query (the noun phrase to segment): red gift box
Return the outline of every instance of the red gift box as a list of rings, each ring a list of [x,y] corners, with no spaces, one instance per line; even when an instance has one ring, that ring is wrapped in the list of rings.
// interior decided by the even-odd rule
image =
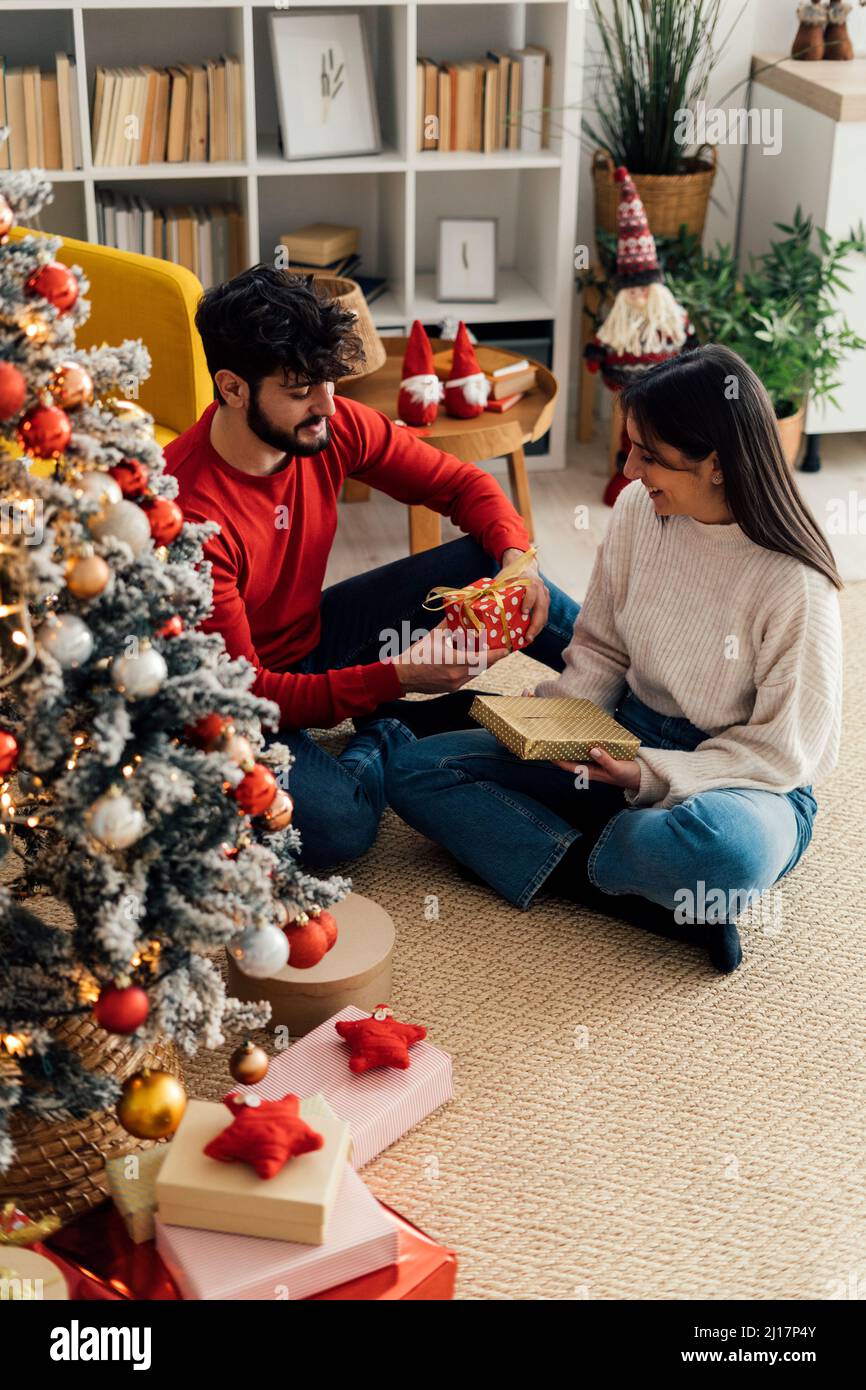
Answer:
[[[469,585],[460,588],[437,586],[430,590],[424,602],[425,608],[443,610],[447,627],[452,632],[466,634],[466,652],[502,649],[517,650],[525,646],[530,619],[522,616],[526,585],[520,578],[535,553],[534,547],[501,571],[496,578],[484,577]]]
[[[154,1241],[133,1244],[113,1203],[107,1202],[76,1218],[47,1239],[44,1252],[66,1268],[72,1298],[84,1300],[180,1300],[181,1296],[158,1254]],[[384,1206],[398,1225],[398,1257],[396,1263],[312,1296],[310,1300],[397,1300],[440,1301],[453,1299],[456,1276],[456,1255],[418,1229],[388,1206]]]

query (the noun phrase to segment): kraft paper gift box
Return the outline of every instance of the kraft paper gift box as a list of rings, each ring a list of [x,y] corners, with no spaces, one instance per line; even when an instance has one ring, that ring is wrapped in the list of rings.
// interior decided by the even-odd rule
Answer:
[[[452,1062],[450,1056],[427,1040],[421,1041],[409,1048],[410,1066],[405,1070],[383,1067],[358,1076],[348,1069],[349,1048],[336,1032],[335,1021],[369,1017],[369,1012],[350,1004],[272,1059],[267,1076],[257,1085],[237,1088],[272,1100],[288,1092],[299,1094],[322,1092],[332,1108],[351,1127],[354,1168],[360,1169],[453,1096]]]
[[[544,698],[500,696],[475,696],[469,714],[518,757],[525,760],[560,759],[581,762],[590,761],[590,750],[597,746],[617,759],[634,759],[641,741],[591,701],[572,697]]]
[[[202,1149],[232,1122],[232,1117],[225,1104],[190,1100],[156,1181],[157,1211],[162,1224],[311,1244],[322,1244],[351,1149],[350,1126],[332,1110],[322,1095],[309,1095],[300,1102],[300,1117],[324,1138],[323,1148],[291,1158],[275,1176],[263,1180],[246,1161],[227,1162],[207,1156]],[[300,1094],[287,1085],[269,1098],[280,1099],[288,1093]]]
[[[160,1213],[156,1221],[156,1248],[184,1298],[200,1300],[303,1299],[397,1262],[400,1253],[398,1224],[378,1202],[348,1163],[343,1162],[338,1196],[324,1242],[316,1245],[231,1235],[168,1224]]]
[[[137,1244],[154,1238],[154,1216],[156,1208],[156,1179],[171,1145],[161,1144],[156,1147],[136,1153],[120,1155],[107,1161],[105,1167],[108,1186],[114,1203],[121,1215],[131,1239]]]

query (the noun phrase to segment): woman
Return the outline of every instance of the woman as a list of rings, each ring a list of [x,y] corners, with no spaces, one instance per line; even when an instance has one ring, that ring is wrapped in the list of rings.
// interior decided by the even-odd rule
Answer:
[[[785,462],[769,397],[751,369],[733,352],[713,344],[656,366],[621,393],[631,448],[624,471],[631,481],[617,500],[559,676],[537,685],[534,695],[586,697],[609,711],[642,742],[634,760],[618,761],[595,749],[590,766],[518,761],[484,729],[441,735],[406,745],[392,765],[386,792],[397,812],[513,903],[526,909],[542,883],[669,936],[704,940],[718,969],[732,971],[742,959],[735,919],[745,904],[793,869],[811,839],[816,804],[810,784],[833,770],[839,746],[841,690],[840,580],[829,547],[800,495]]]

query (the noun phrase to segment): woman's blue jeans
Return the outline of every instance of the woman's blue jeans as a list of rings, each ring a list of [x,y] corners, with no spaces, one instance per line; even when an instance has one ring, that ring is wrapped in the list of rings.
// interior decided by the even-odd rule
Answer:
[[[809,786],[785,794],[730,788],[695,794],[669,810],[625,806],[621,789],[577,778],[548,761],[520,761],[483,728],[433,736],[401,747],[386,768],[386,799],[404,820],[449,851],[511,903],[524,909],[575,840],[586,834],[594,841],[586,869],[592,885],[610,895],[639,895],[667,909],[683,924],[734,921],[746,905],[792,869],[811,840],[816,803]],[[616,710],[616,718],[648,747],[693,750],[708,736],[684,719],[666,717],[653,711],[628,690]]]

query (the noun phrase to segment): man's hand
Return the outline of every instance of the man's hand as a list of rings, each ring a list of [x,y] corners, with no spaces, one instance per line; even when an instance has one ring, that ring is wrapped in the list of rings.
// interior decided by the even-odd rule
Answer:
[[[472,645],[454,644],[447,624],[443,621],[396,658],[393,663],[405,692],[436,694],[459,689],[473,678],[508,654],[506,649],[489,649],[484,645],[473,651]]]
[[[531,617],[531,621],[526,633],[527,645],[533,640],[544,627],[547,621],[550,600],[548,591],[539,573],[536,558],[528,559],[525,569],[520,572],[519,582],[526,584],[522,613],[524,619]],[[512,548],[505,551],[501,559],[502,568],[499,573],[525,552]]]
[[[585,770],[589,780],[601,782],[628,790],[637,791],[640,787],[641,773],[640,764],[635,760],[616,760],[601,748],[592,748],[589,753],[595,762],[583,764],[561,760],[553,760],[556,765],[574,774],[579,770]]]

